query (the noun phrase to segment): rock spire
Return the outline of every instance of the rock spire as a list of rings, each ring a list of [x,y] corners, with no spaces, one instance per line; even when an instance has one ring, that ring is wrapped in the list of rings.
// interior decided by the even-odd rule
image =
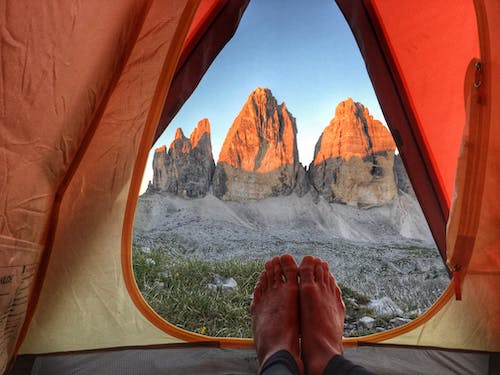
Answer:
[[[180,195],[186,198],[204,197],[209,190],[215,168],[215,164],[213,159],[210,135],[210,124],[208,119],[202,119],[198,124],[190,136],[190,138],[186,138],[179,127],[176,131],[174,139],[167,152],[166,146],[162,146],[155,151],[153,162],[153,170],[154,172],[153,181],[148,190],[159,192],[167,192]]]
[[[334,117],[321,135],[316,145],[314,159],[309,168],[310,179],[315,189],[329,201],[361,206],[381,205],[389,202],[397,196],[397,188],[393,172],[395,144],[390,133],[380,121],[374,119],[363,105],[349,98],[337,105]]]
[[[298,152],[296,138],[297,131],[295,119],[286,107],[285,102],[279,105],[269,89],[263,88],[257,88],[250,95],[232,125],[226,137],[221,150],[214,177],[214,194],[223,200],[234,200],[257,199],[284,194],[290,194],[296,186],[297,179],[306,181],[298,175],[305,173],[298,160]]]

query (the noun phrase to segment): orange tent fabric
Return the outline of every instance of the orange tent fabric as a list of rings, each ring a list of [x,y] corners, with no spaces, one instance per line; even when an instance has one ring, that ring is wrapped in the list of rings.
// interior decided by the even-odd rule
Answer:
[[[379,1],[354,2],[339,0],[338,3],[352,29],[358,43],[387,122],[392,132],[404,163],[443,259],[446,260],[446,224],[448,217],[459,145],[461,138],[465,115],[462,90],[465,71],[470,60],[479,55],[479,48],[475,14],[472,1],[446,1],[421,3],[417,2]],[[460,46],[453,45],[449,40],[460,40]],[[457,12],[450,18],[450,8]]]
[[[135,206],[149,147],[198,83],[205,70],[234,31],[248,1],[148,0],[125,0],[112,5],[96,1],[51,4],[23,0],[1,4],[2,30],[1,130],[0,145],[1,184],[0,249],[0,353],[0,374],[18,352],[28,354],[154,344],[213,341],[222,346],[251,347],[251,340],[217,339],[185,332],[160,319],[147,305],[139,294],[132,275],[130,241]],[[351,345],[374,342],[500,352],[500,297],[497,290],[500,280],[500,209],[497,194],[499,183],[500,55],[497,46],[500,41],[500,4],[495,0],[416,2],[371,0],[356,2],[337,0],[357,40],[382,107],[440,251],[454,275],[454,283],[424,316],[403,327],[386,333],[345,341]]]
[[[0,257],[2,268],[1,315],[5,317],[0,328],[0,373],[14,353],[28,327],[47,274],[48,262],[61,225],[72,221],[60,214],[61,204],[69,194],[74,198],[84,196],[86,187],[104,192],[103,199],[108,199],[130,179],[133,163],[122,158],[123,153],[136,155],[145,123],[157,122],[166,91],[173,75],[187,30],[199,1],[181,1],[159,2],[133,0],[112,4],[90,1],[78,5],[71,3],[51,4],[26,1],[2,3],[3,32],[2,43],[2,135],[1,139],[2,181],[2,216],[0,220]],[[103,185],[96,167],[106,163],[113,168],[102,172],[114,178]],[[82,257],[68,249],[65,256],[67,262]],[[80,174],[84,163],[90,163],[91,174]],[[82,222],[78,226],[91,227],[98,223]],[[78,227],[66,227],[70,231],[79,231]]]

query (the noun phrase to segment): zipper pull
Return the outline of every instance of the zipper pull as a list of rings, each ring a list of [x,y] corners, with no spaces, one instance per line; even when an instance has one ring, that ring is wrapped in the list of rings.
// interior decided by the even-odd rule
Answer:
[[[462,269],[460,265],[455,265],[453,268],[452,272],[453,272],[452,280],[454,287],[455,297],[457,301],[461,301],[462,299],[461,285],[462,281]]]
[[[474,90],[475,92],[474,98],[477,103],[480,104],[484,104],[484,100],[482,86],[483,82],[482,77],[483,79],[483,66],[481,62],[476,62],[475,65],[475,70],[473,86],[476,90]]]

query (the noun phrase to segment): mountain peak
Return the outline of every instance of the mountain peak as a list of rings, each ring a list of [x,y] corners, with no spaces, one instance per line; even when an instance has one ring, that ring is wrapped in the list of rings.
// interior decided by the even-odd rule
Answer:
[[[179,140],[183,140],[187,138],[185,136],[183,132],[183,131],[180,127],[178,128],[177,128],[174,136],[174,140],[173,141]]]
[[[298,154],[296,140],[296,123],[294,118],[284,105],[278,106],[277,101],[268,88],[257,88],[250,95],[230,129],[223,144],[219,158],[219,162],[224,162],[236,168],[263,173],[273,170],[284,164],[294,164],[298,162]]]
[[[238,187],[226,177],[214,190],[227,199],[232,199],[240,196],[244,199],[259,199],[283,191],[291,191],[295,183],[295,168],[299,165],[296,137],[297,132],[295,119],[287,109],[285,105],[278,105],[277,101],[268,88],[256,88],[249,96],[231,127],[224,141],[220,154],[216,172],[217,176],[230,174],[233,179],[240,181]],[[268,178],[262,177],[262,181],[255,178],[249,179],[243,176],[247,172],[261,175],[268,174]],[[280,183],[278,176],[283,176]],[[256,194],[248,193],[253,190]]]
[[[185,137],[181,128],[176,129],[176,132],[167,154],[165,145],[156,150],[153,161],[153,168],[154,172],[153,179],[151,186],[151,191],[162,191],[177,194],[189,198],[203,197],[209,190],[215,166],[213,158],[210,136],[210,125],[208,119],[200,120],[188,139]]]
[[[377,152],[386,151],[394,151],[396,147],[393,139],[387,128],[379,121],[374,119],[365,106],[358,102],[354,102],[351,97],[337,104],[334,117],[324,131],[316,147],[314,160],[314,164],[320,163],[324,160],[338,157],[347,160],[354,156],[363,158]]]
[[[273,95],[270,89],[268,88],[258,87],[254,89],[250,95],[250,97],[255,96],[268,96],[273,97]]]
[[[394,177],[393,166],[395,144],[389,131],[380,121],[373,119],[367,108],[349,98],[338,104],[335,110],[335,115],[323,132],[316,145],[313,163],[311,163],[310,170],[313,186],[329,200],[350,204],[373,205],[383,204],[393,200],[397,193],[397,188]]]
[[[200,120],[190,136],[190,140],[192,148],[193,148],[197,147],[202,138],[206,135],[210,140],[210,124],[209,119],[205,118],[201,120]],[[211,151],[211,142],[210,144],[210,153]]]

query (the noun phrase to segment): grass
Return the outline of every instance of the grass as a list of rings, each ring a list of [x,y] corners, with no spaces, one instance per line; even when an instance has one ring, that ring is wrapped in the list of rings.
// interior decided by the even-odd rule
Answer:
[[[133,255],[134,271],[137,283],[145,299],[157,313],[170,322],[181,328],[194,332],[219,337],[252,337],[249,308],[254,287],[259,275],[263,268],[264,262],[251,260],[245,261],[229,260],[222,262],[208,261],[186,258],[176,258],[159,250],[153,250],[148,254],[134,248]],[[225,278],[233,277],[239,286],[235,292],[227,292],[220,290],[211,290],[206,286],[213,282],[213,274],[217,274]]]
[[[264,267],[264,260],[241,260],[207,261],[193,258],[177,257],[161,250],[143,251],[134,247],[133,252],[133,264],[135,276],[138,286],[145,299],[157,313],[170,322],[181,328],[194,332],[216,337],[252,337],[250,313],[250,306],[254,287]],[[366,306],[370,298],[346,286],[340,285],[346,305],[346,314],[354,320],[366,315],[373,315],[373,311]],[[215,273],[225,278],[231,277],[235,279],[238,286],[236,291],[228,292],[219,289],[211,290],[207,285],[212,283]],[[372,333],[372,330],[362,330],[350,332],[349,337]]]

